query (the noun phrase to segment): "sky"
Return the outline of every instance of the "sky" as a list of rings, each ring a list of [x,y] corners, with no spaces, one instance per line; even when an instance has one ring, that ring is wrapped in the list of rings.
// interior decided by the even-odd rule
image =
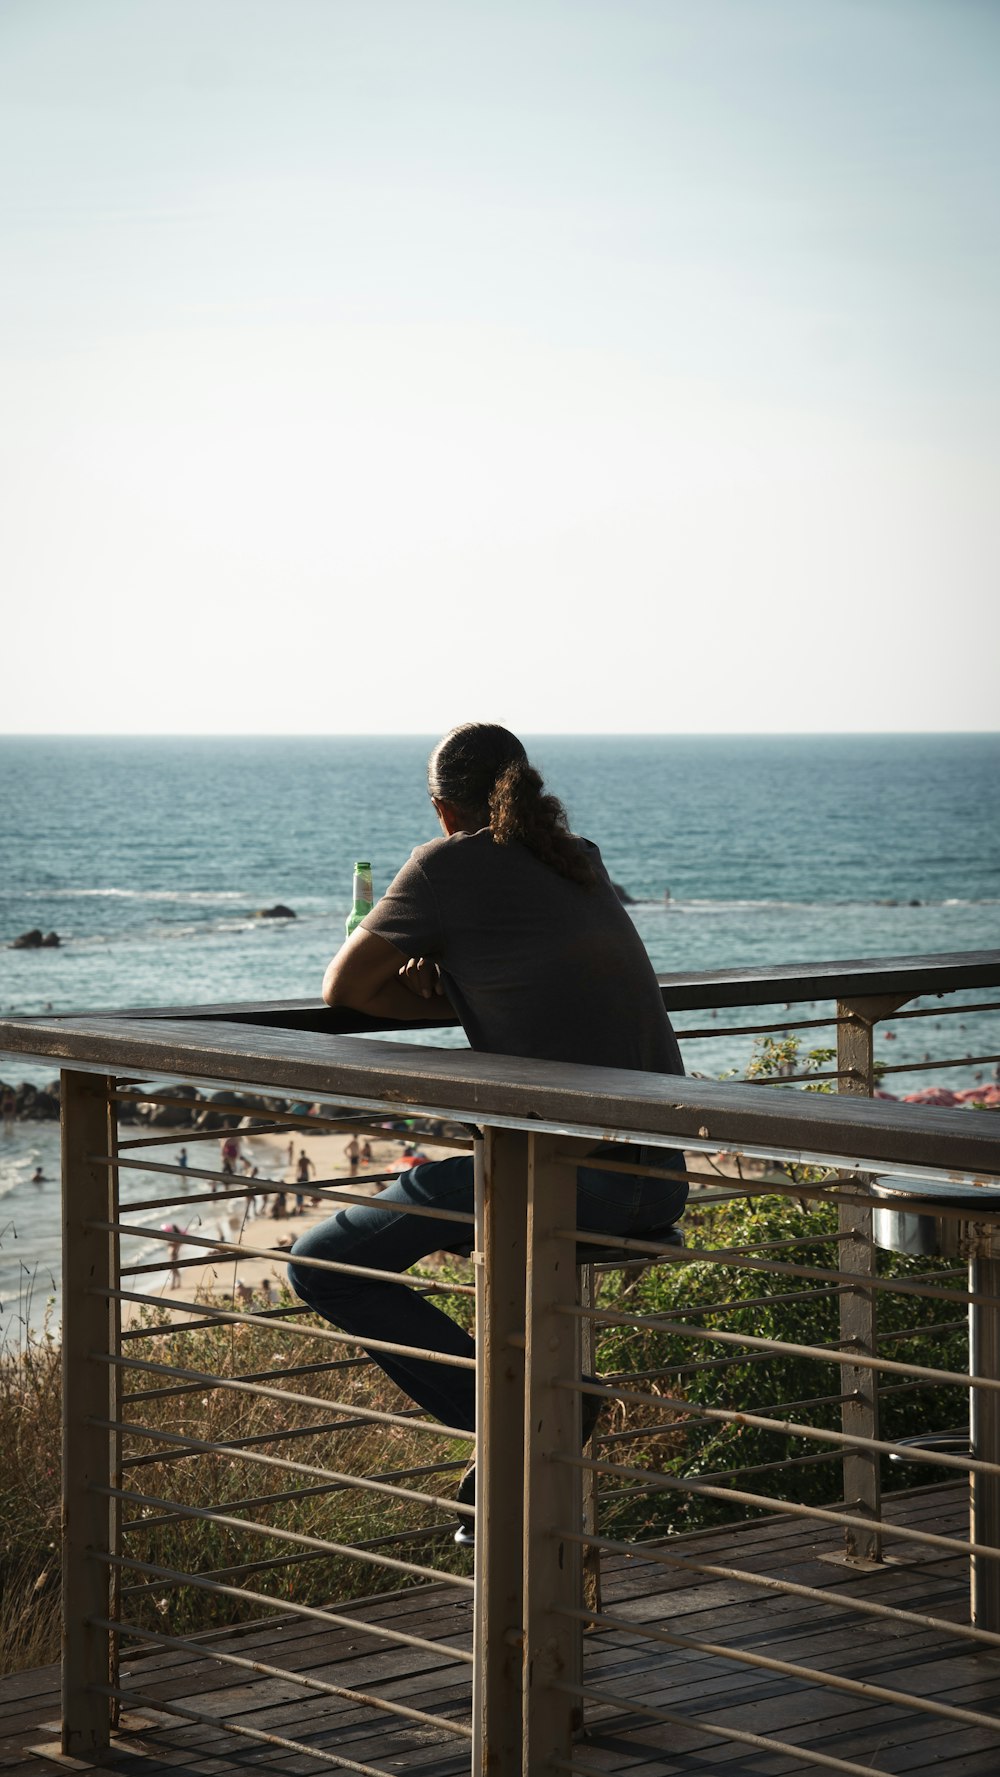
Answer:
[[[0,581],[4,602],[0,732],[429,733],[475,717],[542,732],[990,731],[997,728],[1000,398],[1000,7],[991,0],[0,0]]]

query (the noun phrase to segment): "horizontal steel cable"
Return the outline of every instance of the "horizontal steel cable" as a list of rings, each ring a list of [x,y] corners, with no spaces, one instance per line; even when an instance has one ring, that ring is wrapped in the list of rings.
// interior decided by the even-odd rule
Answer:
[[[561,1304],[557,1311],[562,1314],[592,1321],[599,1325],[625,1326],[634,1331],[647,1330],[665,1332],[681,1338],[710,1341],[747,1347],[751,1349],[840,1363],[910,1377],[921,1377],[933,1383],[1000,1390],[1000,1379],[959,1372],[937,1370],[904,1361],[868,1355],[854,1350],[843,1350],[833,1344],[824,1347],[765,1339],[754,1335],[732,1332],[719,1328],[705,1328],[666,1321],[655,1315],[631,1316],[587,1309],[579,1305]],[[983,1301],[989,1303],[992,1299],[984,1296]]]
[[[183,1504],[151,1496],[136,1494],[114,1486],[95,1485],[89,1490],[99,1495],[134,1505],[145,1505],[166,1511],[174,1518],[208,1521],[236,1531],[248,1531],[252,1534],[292,1543],[301,1548],[363,1561],[428,1580],[438,1580],[444,1577],[440,1570],[375,1554],[358,1546],[333,1542],[289,1529],[240,1518],[212,1509]],[[448,1575],[449,1583],[473,1591],[474,1581],[463,1576]],[[122,1528],[133,1530],[142,1528],[142,1520],[137,1520]]]
[[[715,1264],[736,1270],[806,1279],[848,1288],[858,1288],[939,1300],[964,1305],[971,1303],[992,1305],[992,1296],[967,1290],[946,1289],[907,1278],[887,1278],[826,1267],[742,1256],[737,1249],[716,1249],[685,1246],[660,1250],[658,1260],[673,1265],[698,1264]],[[578,1239],[579,1232],[561,1228],[553,1230],[558,1239]],[[967,1211],[962,1219],[967,1221],[973,1219]],[[991,1219],[999,1212],[995,1211],[985,1219]]]
[[[289,1332],[300,1337],[413,1357],[451,1367],[475,1369],[476,1359],[342,1332],[338,1329],[290,1323],[282,1319],[263,1321],[253,1314],[233,1309],[216,1308],[204,1303],[192,1303],[127,1291],[101,1288],[93,1292],[106,1299],[161,1307],[174,1312],[192,1312],[211,1319],[215,1324],[259,1326],[278,1332]],[[161,1337],[185,1333],[190,1329],[184,1322],[169,1326],[161,1326],[156,1329]]]
[[[87,1229],[121,1236],[154,1238],[167,1245],[182,1238],[185,1245],[195,1245],[206,1249],[211,1258],[266,1258],[287,1265],[292,1255],[287,1248],[262,1248],[183,1231],[182,1235],[160,1228],[95,1220],[86,1222]],[[397,1283],[427,1291],[463,1295],[475,1295],[474,1285],[454,1284],[422,1276],[414,1277],[405,1272],[391,1272],[296,1254],[293,1262],[302,1268],[337,1273],[349,1273]],[[168,1260],[159,1268],[166,1269]]]
[[[823,1768],[845,1773],[847,1777],[886,1777],[885,1770],[836,1757],[808,1747],[708,1722],[700,1718],[638,1702],[632,1697],[623,1698],[589,1687],[559,1683],[554,1687],[568,1695],[610,1706],[619,1714],[630,1710],[667,1725],[680,1726],[720,1739],[816,1764]],[[559,1769],[586,1773],[586,1777],[601,1777],[597,1767],[580,1765],[557,1757],[550,1761]]]
[[[647,1491],[675,1491],[695,1494],[794,1518],[813,1519],[842,1528],[849,1527],[871,1532],[874,1520],[846,1510],[836,1510],[748,1492],[738,1489],[721,1488],[684,1477],[670,1476],[660,1471],[651,1471],[562,1453],[552,1459],[566,1465],[603,1474],[623,1477],[644,1483]],[[879,1527],[882,1534],[940,1549],[952,1554],[977,1555],[993,1560],[1000,1559],[1000,1548],[883,1521]]]
[[[256,1179],[257,1190],[249,1190],[250,1181],[232,1187],[232,1174],[217,1170],[189,1167],[183,1170],[186,1176],[209,1182],[218,1181],[221,1189],[197,1199],[187,1193],[172,1199],[148,1199],[148,1207],[156,1209],[181,1205],[211,1204],[227,1196],[242,1197],[296,1193],[296,1185]],[[474,1215],[469,1212],[437,1209],[427,1205],[383,1203],[378,1206],[387,1212],[450,1220],[470,1225],[474,1224]],[[353,1197],[341,1188],[357,1180],[345,1179],[315,1179],[300,1187],[300,1194],[305,1195],[327,1189],[337,1192],[336,1201],[355,1201],[371,1206],[372,1196],[355,1193]],[[114,1155],[91,1154],[87,1158],[89,1163],[120,1171],[126,1170],[127,1164]],[[144,1161],[135,1163],[134,1170],[179,1176],[178,1169],[165,1163]],[[368,1175],[368,1182],[395,1182],[407,1168],[380,1175]],[[122,1204],[121,1208],[130,1209],[139,1205]]]
[[[322,1551],[297,1551],[293,1554],[237,1563],[223,1568],[211,1568],[203,1571],[201,1578],[211,1580],[230,1580],[251,1574],[272,1573],[291,1568],[299,1575],[310,1565],[329,1559]],[[355,1546],[361,1549],[376,1549],[406,1542],[438,1540],[442,1538],[453,1539],[455,1527],[454,1518],[445,1523],[431,1524],[386,1534],[380,1537],[363,1539]],[[177,1579],[122,1586],[122,1596],[141,1599],[187,1582]],[[442,1583],[447,1583],[449,1575],[443,1570],[440,1577]],[[375,1593],[376,1598],[384,1595]]]
[[[475,1508],[444,1497],[396,1487],[375,1477],[355,1477],[316,1465],[299,1463],[293,1460],[255,1451],[241,1450],[240,1455],[244,1461],[335,1484],[335,1489],[369,1491],[392,1498],[399,1498],[474,1515]],[[233,1444],[197,1439],[187,1434],[172,1433],[154,1428],[139,1427],[124,1421],[94,1419],[91,1423],[109,1431],[153,1438],[182,1446],[192,1454],[232,1454]]]
[[[1000,1009],[1000,1001],[979,1003],[967,1003],[963,1005],[940,1005],[935,1007],[901,1010],[891,1014],[891,1021],[934,1018],[942,1019],[955,1017],[964,1014],[977,1014]]]
[[[901,1446],[892,1442],[793,1422],[773,1419],[761,1414],[733,1409],[708,1407],[674,1398],[669,1405],[682,1424],[691,1414],[697,1423],[713,1423],[758,1429],[792,1437],[798,1437],[850,1449],[862,1449],[889,1455],[896,1453]],[[1000,1477],[1000,1464],[974,1458],[921,1449],[914,1446],[909,1449],[908,1460],[917,1460],[971,1474]],[[554,1385],[569,1391],[645,1405],[663,1406],[663,1397],[639,1391],[609,1390],[595,1384],[559,1378]]]
[[[266,1662],[237,1655],[221,1648],[214,1642],[209,1651],[212,1661],[296,1685],[320,1695],[333,1697],[352,1703],[373,1708],[425,1726],[443,1730],[461,1738],[472,1739],[471,1726],[362,1691],[320,1679],[308,1674],[273,1666]],[[201,1654],[207,1650],[195,1641],[112,1619],[93,1618],[92,1626],[165,1647]]]
[[[113,1698],[134,1709],[147,1709],[176,1716],[187,1721],[210,1726],[219,1731],[310,1758],[365,1777],[393,1777],[383,1768],[379,1768],[275,1734],[241,1725],[223,1717],[196,1710],[172,1700],[110,1685],[95,1684],[91,1687],[96,1693]]]
[[[358,1421],[400,1426],[405,1429],[474,1442],[475,1432],[420,1419],[323,1399],[233,1378],[226,1378],[203,1372],[105,1352],[94,1352],[93,1360],[122,1369],[179,1377],[199,1382],[208,1387],[255,1394],[276,1401],[303,1405],[351,1415]]]
[[[851,1015],[841,1016],[832,1013],[829,1017],[810,1019],[794,1019],[758,1025],[734,1025],[685,1030],[675,1028],[675,1036],[680,1039],[692,1040],[717,1037],[724,1038],[780,1032],[790,1033],[798,1030],[856,1025],[861,1022]]]
[[[904,1608],[857,1598],[833,1589],[826,1590],[750,1570],[744,1570],[672,1553],[661,1545],[640,1544],[592,1534],[564,1532],[567,1541],[585,1546],[595,1546],[607,1553],[622,1554],[683,1572],[742,1583],[766,1591],[799,1598],[861,1615],[898,1621],[992,1647],[1000,1647],[1000,1634]]]
[[[329,1609],[323,1609],[207,1579],[203,1576],[140,1561],[134,1557],[93,1549],[93,1559],[116,1570],[141,1572],[156,1578],[266,1607],[269,1612],[304,1618],[329,1626],[345,1627],[356,1633],[366,1633],[393,1643],[440,1655],[442,1643]],[[449,1646],[448,1651],[455,1659],[474,1664],[474,1653]],[[436,1579],[450,1586],[451,1576],[435,1575]]]
[[[881,1077],[908,1072],[925,1072],[932,1069],[964,1067],[978,1064],[995,1063],[1000,1061],[1000,1052],[991,1054],[971,1055],[956,1058],[936,1059],[931,1062],[923,1062],[887,1065],[879,1063],[879,1073]]]
[[[858,1680],[762,1654],[694,1637],[682,1636],[648,1622],[639,1623],[609,1613],[556,1607],[556,1614],[595,1627],[612,1629],[661,1642],[667,1645],[780,1675],[850,1695],[913,1709],[937,1718],[1000,1732],[1000,1717],[900,1691],[865,1680]]]

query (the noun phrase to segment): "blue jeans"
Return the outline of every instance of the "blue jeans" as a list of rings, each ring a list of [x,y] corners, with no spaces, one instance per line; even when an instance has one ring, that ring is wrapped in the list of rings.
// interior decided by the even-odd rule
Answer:
[[[476,1346],[470,1336],[428,1297],[405,1285],[296,1265],[295,1258],[305,1257],[401,1273],[433,1251],[470,1252],[474,1233],[469,1223],[399,1213],[409,1206],[424,1205],[470,1216],[474,1210],[474,1167],[470,1155],[415,1166],[365,1204],[348,1204],[301,1237],[293,1246],[288,1275],[294,1293],[333,1325],[351,1334],[474,1359]],[[580,1230],[617,1237],[655,1235],[666,1230],[684,1210],[687,1184],[595,1170],[584,1165],[577,1169],[577,1224]],[[447,1425],[475,1430],[475,1371],[382,1352],[372,1352],[373,1361],[426,1412]],[[682,1153],[652,1148],[629,1151],[635,1162],[684,1172]]]

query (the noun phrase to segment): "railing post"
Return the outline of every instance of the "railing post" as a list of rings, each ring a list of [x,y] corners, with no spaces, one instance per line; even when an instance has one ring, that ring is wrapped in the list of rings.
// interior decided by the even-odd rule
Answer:
[[[580,1471],[557,1458],[579,1455],[581,1444],[581,1402],[579,1392],[558,1386],[560,1381],[579,1379],[575,1316],[564,1311],[576,1303],[576,1187],[574,1166],[555,1163],[554,1154],[573,1146],[564,1138],[534,1134],[530,1139],[528,1182],[528,1225],[524,1568],[526,1641],[524,1667],[524,1777],[543,1777],[569,1756],[573,1731],[583,1718],[580,1701],[559,1687],[581,1681],[581,1628],[571,1614],[579,1611],[581,1595],[580,1545],[561,1533],[577,1531],[581,1522]]]
[[[997,1466],[998,1473],[971,1472],[970,1477],[970,1541],[1000,1550],[1000,1404],[995,1390],[970,1389],[970,1441],[974,1457]],[[970,1232],[970,1293],[989,1297],[991,1305],[969,1304],[970,1374],[991,1378],[1000,1377],[1000,1257],[996,1249],[996,1231],[987,1224],[972,1224]],[[971,1620],[977,1627],[994,1632],[1000,1631],[1000,1560],[973,1556],[971,1566]]]
[[[477,1481],[473,1777],[515,1777],[521,1767],[521,1716],[523,1620],[522,1571],[522,1515],[524,1423],[524,1354],[528,1137],[520,1131],[487,1128],[484,1142],[475,1144],[477,1171]]]
[[[602,1569],[602,1552],[594,1543],[587,1543],[582,1551],[582,1586],[584,1607],[590,1612],[599,1612],[602,1607],[601,1577]],[[582,1470],[582,1513],[584,1533],[597,1536],[599,1514],[597,1476],[593,1469]],[[593,1375],[596,1364],[596,1338],[594,1322],[588,1318],[579,1323],[578,1346],[583,1374]],[[579,1266],[579,1302],[582,1307],[592,1309],[596,1306],[597,1290],[593,1264]]]
[[[113,1717],[112,1700],[99,1688],[118,1683],[116,1638],[93,1623],[110,1615],[115,1590],[109,1565],[95,1556],[116,1552],[118,1511],[103,1489],[116,1483],[117,1439],[97,1422],[116,1419],[117,1371],[100,1356],[118,1351],[118,1306],[100,1292],[116,1285],[116,1239],[91,1224],[116,1220],[116,1168],[94,1163],[88,1156],[115,1153],[116,1123],[112,1080],[68,1070],[61,1075],[63,1290],[62,1317],[63,1455],[63,1601],[62,1746],[64,1754],[82,1759],[108,1748]]]
[[[849,1077],[838,1080],[838,1092],[869,1097],[874,1095],[874,1029],[878,1019],[891,1013],[902,1001],[867,998],[837,1002],[837,1071],[850,1070]],[[845,1450],[843,1461],[844,1500],[854,1512],[872,1519],[871,1531],[845,1528],[845,1551],[849,1560],[882,1560],[880,1467],[878,1453],[857,1448]],[[878,1372],[864,1367],[840,1364],[841,1392],[852,1396],[842,1404],[842,1428],[845,1434],[877,1439],[879,1435]],[[870,1207],[841,1203],[838,1210],[840,1269],[875,1278],[877,1254],[873,1238],[873,1215]],[[877,1290],[859,1286],[844,1290],[840,1297],[840,1334],[843,1344],[864,1356],[877,1357]],[[859,1189],[868,1189],[868,1179],[858,1180]]]

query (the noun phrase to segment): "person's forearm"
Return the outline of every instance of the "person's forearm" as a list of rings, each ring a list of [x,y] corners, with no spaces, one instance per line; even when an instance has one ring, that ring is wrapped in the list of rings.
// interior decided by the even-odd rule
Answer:
[[[421,1021],[440,1015],[442,1022],[451,1023],[454,1019],[454,1012],[446,996],[438,994],[428,999],[415,995],[397,978],[393,978],[366,999],[365,1003],[353,1005],[349,1008],[372,1016],[390,1018],[401,1021]],[[345,1005],[345,1001],[338,1000],[334,1003]]]

